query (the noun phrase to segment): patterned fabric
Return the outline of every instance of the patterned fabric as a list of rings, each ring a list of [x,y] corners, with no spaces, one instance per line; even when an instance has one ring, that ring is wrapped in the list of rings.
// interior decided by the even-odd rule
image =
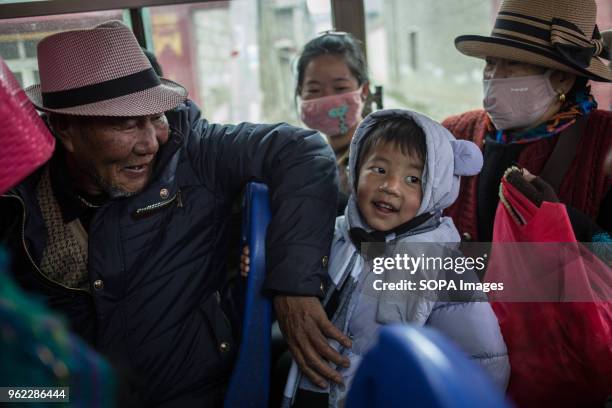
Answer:
[[[597,256],[605,262],[607,262],[610,267],[612,267],[612,237],[608,232],[603,231],[593,235],[591,239],[592,241],[590,248]]]
[[[602,232],[595,234],[592,238],[592,242],[607,243],[608,243],[612,242],[612,236],[606,232]]]
[[[578,93],[574,101],[570,102],[548,121],[534,128],[524,131],[514,132],[510,131],[496,130],[487,114],[486,118],[487,122],[486,124],[489,135],[498,142],[506,144],[514,143],[518,144],[525,143],[530,143],[545,138],[550,138],[562,132],[566,129],[575,124],[578,118],[589,115],[591,111],[597,108],[597,104],[590,92],[588,88],[587,91]]]
[[[40,266],[41,271],[50,279],[70,288],[89,289],[89,282],[87,268],[88,249],[87,242],[87,235],[78,218],[67,224],[64,223],[61,210],[52,190],[48,165],[43,172],[37,190],[37,195],[48,234],[48,240],[43,255]]]
[[[0,385],[20,387],[30,386],[49,387],[69,387],[70,404],[51,404],[58,407],[111,407],[115,405],[115,393],[116,385],[111,366],[101,357],[89,348],[79,339],[69,333],[63,321],[52,314],[40,303],[30,298],[15,285],[6,272],[9,261],[7,254],[0,246]],[[37,407],[50,406],[45,403],[27,403],[28,407]]]

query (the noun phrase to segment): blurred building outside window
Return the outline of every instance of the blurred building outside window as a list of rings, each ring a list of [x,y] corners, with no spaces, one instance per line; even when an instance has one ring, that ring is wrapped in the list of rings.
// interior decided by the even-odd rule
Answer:
[[[177,81],[188,89],[191,97],[202,109],[205,117],[214,122],[234,123],[239,121],[299,123],[294,96],[295,82],[294,70],[296,59],[304,44],[320,32],[332,29],[330,0],[235,0],[227,1],[192,3],[145,8],[143,12],[150,49],[155,52],[167,78]],[[440,120],[450,115],[482,107],[482,75],[483,61],[463,56],[454,48],[454,37],[463,34],[489,34],[501,0],[410,0],[365,0],[368,61],[372,85],[384,85],[384,106],[415,109]],[[107,20],[118,19],[130,24],[128,10],[103,11],[0,20],[0,54],[23,87],[38,83],[39,77],[36,55],[36,44],[45,36],[58,31],[90,27]],[[601,109],[612,109],[612,84],[591,82]],[[598,25],[601,31],[612,28],[612,1],[596,0],[598,7]]]
[[[376,84],[384,87],[384,108],[410,108],[424,113],[438,120],[469,110],[482,108],[482,71],[485,61],[463,55],[454,48],[454,40],[458,35],[467,34],[489,35],[493,26],[501,0],[410,0],[365,0],[368,63],[372,79]],[[601,109],[612,109],[612,84],[591,82],[593,91]],[[596,0],[598,8],[598,25],[601,30],[612,29],[612,0]]]
[[[202,107],[203,116],[212,122],[221,123],[234,123],[242,121],[265,122],[285,121],[294,124],[299,124],[294,97],[295,79],[293,69],[296,57],[305,43],[319,32],[331,29],[331,8],[328,0],[236,0],[153,7],[147,9],[154,52],[164,71],[164,76],[187,87],[191,98]]]
[[[454,47],[454,38],[463,33],[488,34],[490,30],[491,0],[413,0],[409,2],[401,0],[365,0],[367,47],[369,68],[374,82],[384,87],[384,108],[407,108],[419,111],[437,120],[441,120],[452,114],[482,107],[482,61],[462,56]]]

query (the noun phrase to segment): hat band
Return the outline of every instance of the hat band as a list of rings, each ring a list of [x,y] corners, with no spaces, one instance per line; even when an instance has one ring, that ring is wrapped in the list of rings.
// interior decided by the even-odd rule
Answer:
[[[494,26],[493,32],[498,31],[502,31],[508,34],[513,33],[517,33],[523,36],[531,37],[537,42],[543,43],[550,46],[550,24],[549,22],[545,29],[541,23],[529,20],[520,15],[505,13],[500,12]]]
[[[90,104],[131,94],[161,85],[161,81],[152,67],[143,71],[99,83],[71,89],[67,90],[51,92],[42,92],[43,107],[53,109],[61,109]]]

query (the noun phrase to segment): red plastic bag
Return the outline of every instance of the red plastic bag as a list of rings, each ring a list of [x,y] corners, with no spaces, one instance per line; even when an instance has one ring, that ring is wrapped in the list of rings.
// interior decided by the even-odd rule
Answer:
[[[530,293],[529,301],[518,301],[509,294],[498,293],[491,296],[492,306],[498,318],[501,330],[508,348],[511,367],[511,375],[508,391],[510,398],[520,407],[603,407],[607,396],[612,395],[612,288],[610,282],[610,268],[582,246],[577,243],[564,204],[545,202],[539,208],[503,179],[502,184],[502,201],[497,208],[493,237],[493,247],[485,281],[496,282],[513,280]],[[520,245],[544,248],[554,242],[560,250],[540,250],[537,254],[516,250]],[[548,266],[547,271],[532,267],[534,263]],[[528,268],[528,275],[516,276]],[[505,244],[530,242],[535,244]],[[546,274],[543,278],[537,274]]]

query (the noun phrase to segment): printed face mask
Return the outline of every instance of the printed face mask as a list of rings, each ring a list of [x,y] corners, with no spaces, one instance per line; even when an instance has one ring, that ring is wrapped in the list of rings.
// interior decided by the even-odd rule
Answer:
[[[496,129],[503,130],[521,128],[532,125],[543,116],[558,96],[552,88],[549,78],[552,71],[548,70],[545,74],[538,75],[499,79],[484,80],[484,98],[483,105]]]
[[[313,99],[300,101],[300,116],[303,123],[311,129],[315,129],[329,136],[333,136],[346,133],[351,128],[359,122],[364,103],[361,98],[362,90],[361,87],[355,91]]]

